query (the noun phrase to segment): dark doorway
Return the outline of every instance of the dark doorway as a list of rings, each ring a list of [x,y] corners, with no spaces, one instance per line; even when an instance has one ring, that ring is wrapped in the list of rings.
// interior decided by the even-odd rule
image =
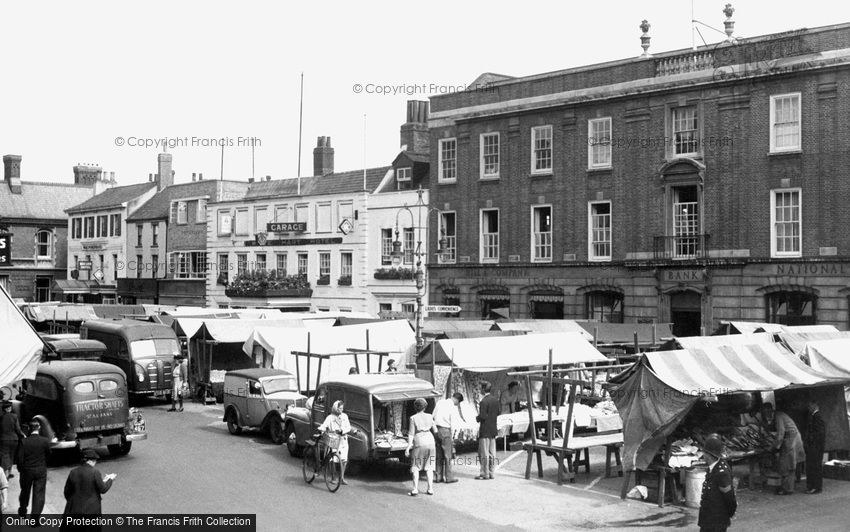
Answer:
[[[675,336],[699,336],[702,332],[701,328],[702,324],[701,307],[701,295],[695,292],[687,291],[674,293],[670,295],[670,313],[672,324],[672,331]]]
[[[531,318],[536,319],[564,319],[563,302],[555,302],[533,301],[531,303]]]

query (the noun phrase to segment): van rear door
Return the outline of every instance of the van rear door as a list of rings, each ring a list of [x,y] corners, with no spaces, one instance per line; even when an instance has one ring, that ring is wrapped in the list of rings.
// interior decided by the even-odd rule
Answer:
[[[78,376],[69,379],[66,390],[66,416],[75,432],[82,433],[107,431],[123,428],[129,416],[126,389],[126,385],[122,376],[118,374],[100,374],[96,375]]]

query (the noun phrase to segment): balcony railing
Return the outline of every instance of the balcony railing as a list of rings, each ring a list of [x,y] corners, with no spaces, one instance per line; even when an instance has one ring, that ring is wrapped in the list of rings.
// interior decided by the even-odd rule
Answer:
[[[712,52],[696,52],[672,57],[663,58],[656,60],[656,76],[664,76],[668,75],[707,70],[711,70],[714,66],[714,57]]]
[[[654,237],[654,255],[655,259],[667,259],[682,260],[703,258],[708,256],[708,243],[710,236],[709,234],[694,234],[692,235],[666,236],[658,236]]]

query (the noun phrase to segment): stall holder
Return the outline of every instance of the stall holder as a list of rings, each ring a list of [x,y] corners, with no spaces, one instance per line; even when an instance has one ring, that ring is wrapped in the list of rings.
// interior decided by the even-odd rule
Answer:
[[[622,476],[622,463],[620,457],[620,448],[624,442],[622,430],[603,431],[580,436],[574,434],[574,408],[581,389],[589,385],[588,381],[563,377],[559,374],[582,373],[590,369],[603,370],[622,367],[622,365],[600,366],[589,368],[584,367],[554,370],[550,351],[550,364],[546,370],[512,372],[507,375],[524,377],[529,405],[533,404],[531,381],[542,382],[547,391],[545,405],[548,411],[546,422],[546,440],[539,440],[535,430],[531,432],[531,441],[523,444],[523,449],[528,453],[525,477],[530,479],[532,463],[536,455],[538,478],[543,476],[542,453],[555,457],[558,467],[558,484],[563,485],[565,478],[574,483],[576,468],[583,466],[588,474],[590,466],[589,451],[591,447],[602,446],[606,447],[606,477],[611,475],[611,459],[614,458]],[[553,402],[552,391],[553,385],[563,385],[568,387],[569,391],[566,417],[564,423],[565,428],[563,438],[556,438],[553,423]],[[533,412],[529,409],[529,425],[533,426],[535,421]]]
[[[847,379],[837,379],[809,368],[771,343],[720,345],[710,337],[701,345],[698,338],[689,338],[689,349],[645,353],[637,363],[611,380],[608,387],[624,423],[624,461],[626,472],[621,492],[622,498],[627,495],[632,470],[638,476],[647,474],[658,475],[658,504],[663,507],[666,488],[679,471],[669,466],[672,449],[672,437],[677,428],[694,413],[693,406],[707,398],[726,398],[739,393],[775,392],[776,396],[798,401],[817,400],[828,426],[826,451],[850,447],[850,434],[843,406],[843,386]],[[730,453],[731,463],[742,462],[749,464],[751,485],[755,485],[755,467],[764,449],[754,448],[749,450]],[[656,456],[667,443],[659,464]]]

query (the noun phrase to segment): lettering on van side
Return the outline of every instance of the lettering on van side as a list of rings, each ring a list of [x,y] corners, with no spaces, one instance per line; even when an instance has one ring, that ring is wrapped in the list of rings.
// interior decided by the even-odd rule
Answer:
[[[112,400],[95,400],[79,402],[74,405],[76,412],[88,412],[100,410],[109,410],[120,409],[124,407],[124,399],[114,399]]]

